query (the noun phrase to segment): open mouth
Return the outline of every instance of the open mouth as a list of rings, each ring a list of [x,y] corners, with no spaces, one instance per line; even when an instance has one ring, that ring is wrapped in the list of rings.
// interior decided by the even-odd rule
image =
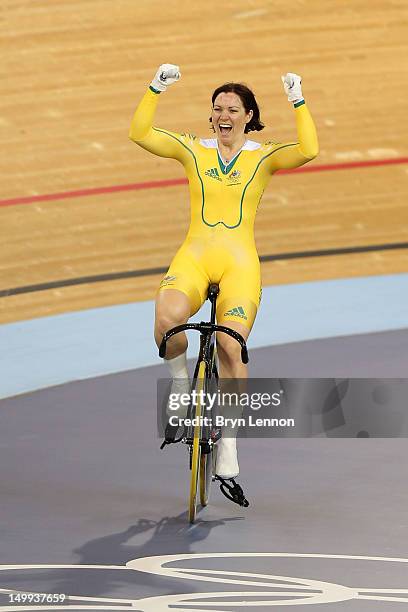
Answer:
[[[224,135],[229,134],[232,129],[232,126],[228,124],[219,124],[219,128],[222,135]]]

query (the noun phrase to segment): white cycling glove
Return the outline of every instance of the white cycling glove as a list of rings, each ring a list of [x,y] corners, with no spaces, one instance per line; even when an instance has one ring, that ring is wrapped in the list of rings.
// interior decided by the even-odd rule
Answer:
[[[288,97],[288,101],[296,103],[304,100],[301,87],[301,77],[294,73],[287,73],[286,75],[281,77],[283,84],[285,92]]]
[[[168,64],[162,64],[159,68],[157,72],[150,85],[155,91],[162,92],[166,91],[167,87],[171,85],[180,79],[181,75],[178,65]]]

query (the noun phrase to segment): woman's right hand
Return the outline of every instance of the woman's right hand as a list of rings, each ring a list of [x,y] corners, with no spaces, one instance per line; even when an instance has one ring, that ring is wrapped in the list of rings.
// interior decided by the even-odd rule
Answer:
[[[181,75],[180,71],[179,66],[171,64],[162,64],[157,71],[155,76],[150,85],[153,89],[159,92],[164,92],[167,88],[170,84],[171,85],[180,79]]]

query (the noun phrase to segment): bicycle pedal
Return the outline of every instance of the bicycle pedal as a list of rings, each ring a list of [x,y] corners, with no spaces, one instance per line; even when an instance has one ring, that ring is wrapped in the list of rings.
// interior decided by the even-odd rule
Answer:
[[[245,496],[241,487],[233,478],[229,479],[224,479],[216,475],[214,479],[220,481],[220,489],[224,496],[231,501],[243,507],[248,507],[249,503]]]
[[[180,438],[176,438],[177,432],[178,434],[179,426],[177,425],[178,426],[170,425],[169,422],[166,426],[165,431],[165,438],[160,447],[160,450],[164,449],[166,445],[177,443],[182,439]]]

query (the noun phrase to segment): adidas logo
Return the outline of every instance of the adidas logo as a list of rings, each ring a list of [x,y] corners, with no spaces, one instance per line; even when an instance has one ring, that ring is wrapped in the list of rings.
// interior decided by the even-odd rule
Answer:
[[[244,319],[247,320],[247,316],[246,315],[243,307],[242,306],[238,306],[231,309],[225,313],[224,312],[224,316],[228,315],[229,316],[236,316]]]
[[[205,175],[220,181],[222,181],[221,177],[219,176],[217,168],[212,168],[205,171]]]

